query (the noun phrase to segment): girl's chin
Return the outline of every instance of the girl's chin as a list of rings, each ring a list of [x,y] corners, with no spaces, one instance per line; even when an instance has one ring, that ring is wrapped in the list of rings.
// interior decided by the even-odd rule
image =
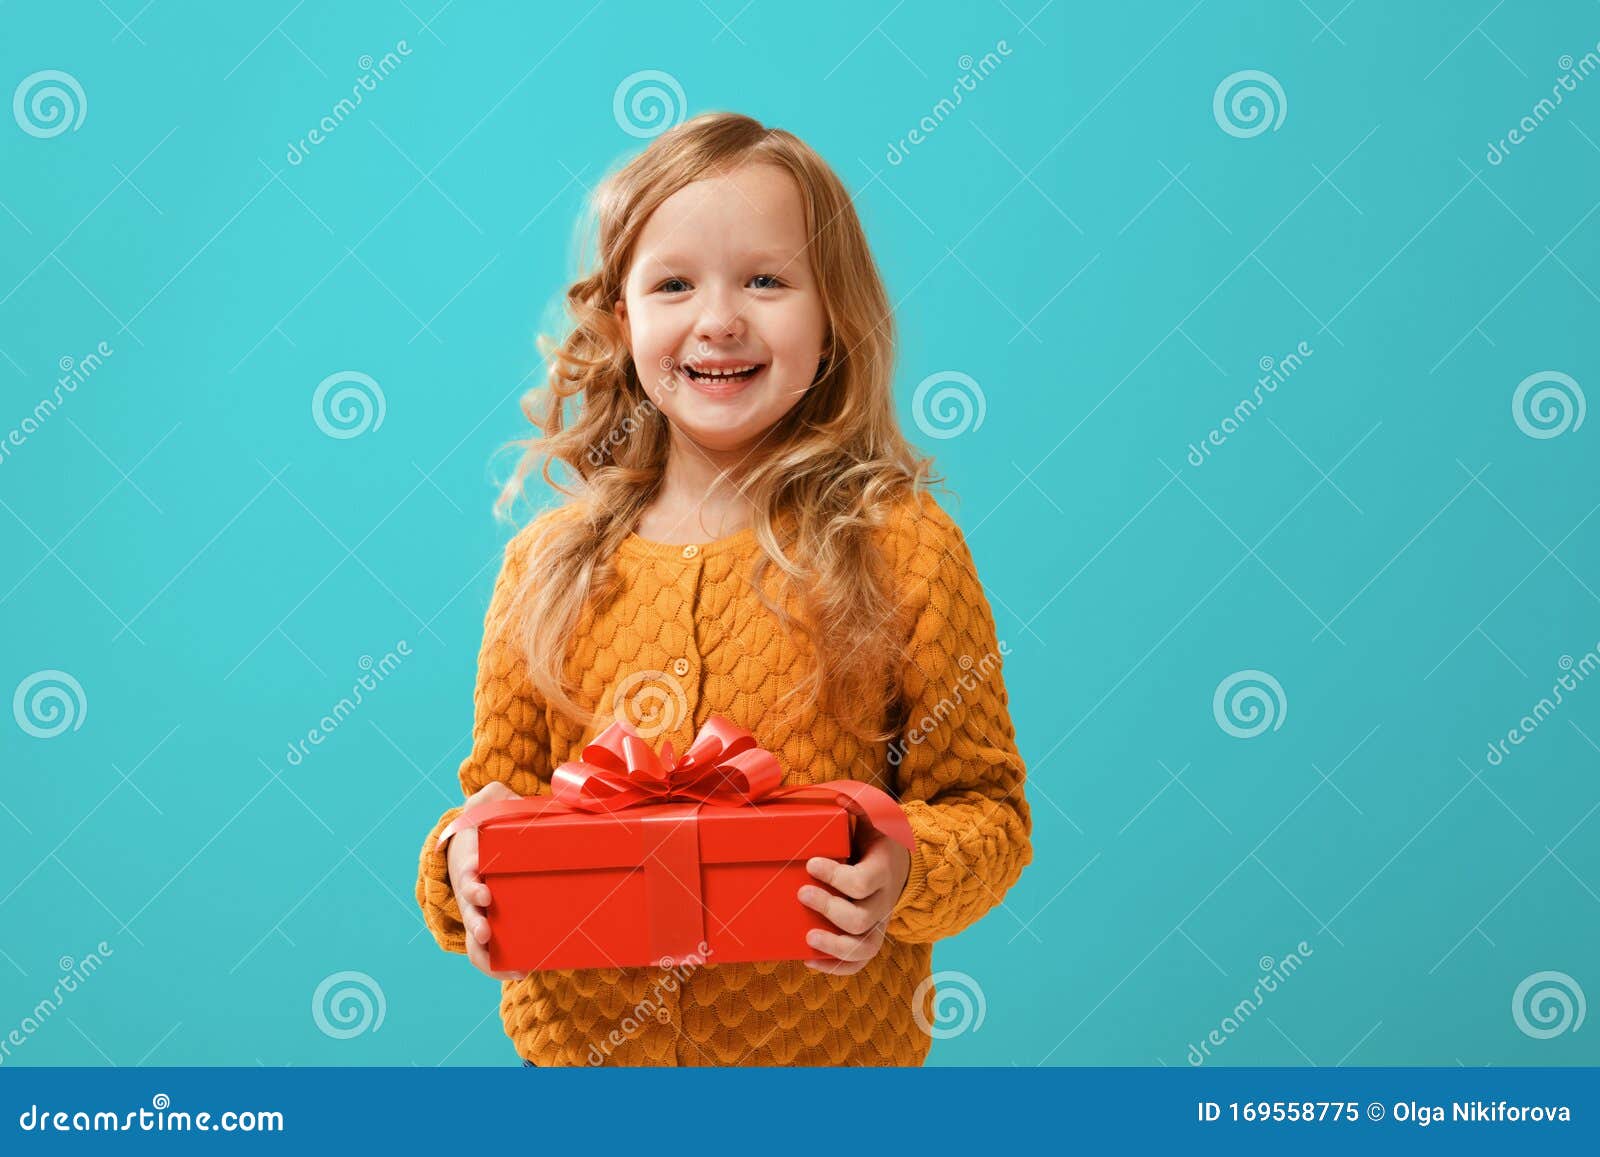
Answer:
[[[772,427],[773,423],[764,424],[743,422],[721,424],[714,422],[697,422],[690,424],[680,422],[680,428],[696,446],[709,453],[725,454],[747,449],[754,444]]]
[[[724,454],[752,448],[765,436],[782,417],[783,413],[760,415],[707,412],[692,406],[687,412],[681,408],[668,416],[673,425],[699,447],[707,452]]]

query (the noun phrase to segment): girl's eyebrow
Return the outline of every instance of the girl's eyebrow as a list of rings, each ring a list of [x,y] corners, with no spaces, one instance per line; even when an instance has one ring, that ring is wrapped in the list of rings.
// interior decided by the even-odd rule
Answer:
[[[738,255],[741,260],[753,262],[787,262],[792,260],[798,255],[783,249],[771,248],[744,252]],[[646,254],[645,259],[663,267],[680,267],[694,264],[694,258],[688,255],[674,252],[665,254]]]

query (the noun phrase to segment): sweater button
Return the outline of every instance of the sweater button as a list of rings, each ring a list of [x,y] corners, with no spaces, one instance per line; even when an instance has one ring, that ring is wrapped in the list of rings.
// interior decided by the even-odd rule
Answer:
[[[671,1021],[671,1013],[669,1009],[663,1006],[658,1008],[656,1015],[658,1020],[662,1024],[669,1024]]]
[[[700,548],[697,544],[690,544],[683,547],[682,553],[682,557],[686,559],[693,559],[699,554]]]
[[[688,674],[690,667],[689,662],[683,658],[679,658],[673,662],[672,669],[675,675],[682,677]]]

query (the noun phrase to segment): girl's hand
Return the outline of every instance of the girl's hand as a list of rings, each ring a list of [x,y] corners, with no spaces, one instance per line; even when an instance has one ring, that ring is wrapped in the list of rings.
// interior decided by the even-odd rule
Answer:
[[[474,828],[460,831],[451,837],[447,850],[448,873],[460,911],[466,938],[466,953],[472,965],[496,980],[518,980],[527,976],[525,972],[491,971],[487,952],[490,930],[484,911],[490,903],[489,888],[478,878],[478,831]],[[493,780],[466,801],[467,808],[486,802],[523,798],[502,782]]]
[[[867,825],[860,855],[851,865],[823,857],[811,857],[806,866],[813,877],[844,894],[844,898],[830,894],[826,889],[808,885],[798,892],[801,902],[825,916],[840,932],[813,931],[808,934],[808,944],[831,957],[821,961],[804,961],[809,969],[834,975],[850,975],[860,970],[882,949],[888,919],[908,880],[912,855],[904,847]]]

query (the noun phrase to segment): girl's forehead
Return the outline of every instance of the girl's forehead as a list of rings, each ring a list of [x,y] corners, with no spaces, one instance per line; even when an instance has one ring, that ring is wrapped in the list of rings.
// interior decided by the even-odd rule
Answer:
[[[733,235],[750,244],[793,249],[805,242],[805,211],[796,180],[786,170],[771,164],[750,164],[725,173],[711,175],[692,182],[672,194],[651,214],[640,236],[640,246],[653,247],[672,240],[674,233],[694,229]]]

